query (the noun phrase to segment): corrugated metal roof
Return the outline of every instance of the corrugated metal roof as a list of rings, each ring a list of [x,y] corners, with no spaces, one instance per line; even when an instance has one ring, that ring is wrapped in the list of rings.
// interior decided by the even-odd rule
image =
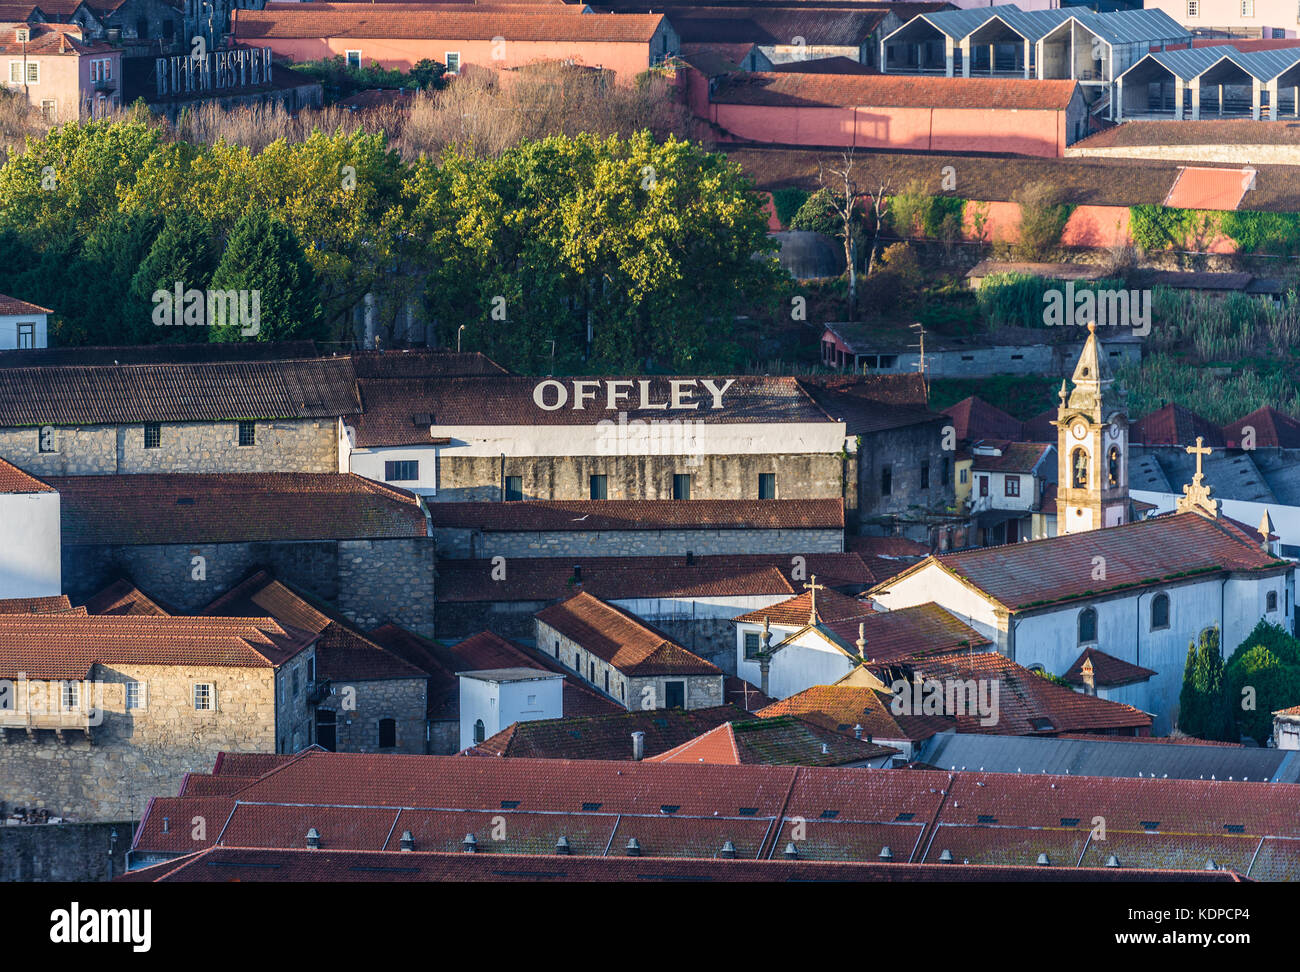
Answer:
[[[1191,33],[1163,11],[1154,9],[1097,13],[1079,8],[1067,7],[1050,10],[1025,11],[1014,5],[1009,4],[980,8],[952,10],[918,15],[905,23],[896,33],[922,21],[956,41],[960,41],[996,18],[1029,41],[1036,42],[1072,20],[1111,43],[1190,41]]]
[[[1253,78],[1266,83],[1300,65],[1300,49],[1241,51],[1230,45],[1212,47],[1170,50],[1151,52],[1126,71],[1121,77],[1131,72],[1148,60],[1152,60],[1164,67],[1182,81],[1192,81],[1223,61],[1227,61],[1238,67]]]
[[[1106,777],[1272,782],[1300,782],[1300,751],[1139,741],[1110,741],[1100,737],[1092,739],[981,735],[945,732],[935,735],[917,757],[918,761],[944,770]]]
[[[1190,39],[1192,33],[1161,9],[1144,9],[1097,13],[1077,8],[1068,8],[1072,13],[1072,18],[1082,26],[1096,35],[1111,43],[1138,43],[1146,41],[1184,41]]]

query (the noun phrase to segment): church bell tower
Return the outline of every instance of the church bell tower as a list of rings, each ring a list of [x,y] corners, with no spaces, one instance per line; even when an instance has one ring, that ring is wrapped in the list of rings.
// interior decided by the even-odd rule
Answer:
[[[1072,391],[1063,380],[1057,419],[1053,424],[1058,428],[1058,451],[1057,534],[1063,535],[1119,525],[1129,521],[1128,450],[1129,424],[1122,393],[1116,388],[1104,352],[1096,336],[1094,323],[1088,324],[1088,337],[1071,379]]]

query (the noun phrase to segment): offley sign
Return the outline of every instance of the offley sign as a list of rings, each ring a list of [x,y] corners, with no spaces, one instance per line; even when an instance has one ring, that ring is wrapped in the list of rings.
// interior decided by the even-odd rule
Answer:
[[[535,386],[533,396],[535,404],[543,410],[552,411],[568,406],[574,410],[586,410],[587,403],[595,403],[592,408],[608,410],[631,409],[654,410],[694,410],[705,404],[705,398],[696,396],[703,394],[708,400],[706,407],[717,410],[723,407],[723,395],[736,379],[731,378],[721,382],[710,379],[672,379],[668,381],[668,396],[656,401],[651,391],[652,379],[616,379],[612,380],[578,379],[567,383],[549,378]]]

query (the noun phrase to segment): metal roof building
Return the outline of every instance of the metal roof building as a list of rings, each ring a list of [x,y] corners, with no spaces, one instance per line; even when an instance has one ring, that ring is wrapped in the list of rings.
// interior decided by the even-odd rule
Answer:
[[[1201,120],[1202,116],[1276,119],[1286,115],[1300,118],[1300,48],[1242,51],[1231,45],[1150,52],[1118,76],[1115,95],[1116,119],[1145,117]]]

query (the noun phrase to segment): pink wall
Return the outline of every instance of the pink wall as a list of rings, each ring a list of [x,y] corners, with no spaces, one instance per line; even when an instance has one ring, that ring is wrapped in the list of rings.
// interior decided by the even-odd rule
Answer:
[[[28,55],[27,60],[39,63],[39,82],[24,86],[20,84],[4,84],[21,95],[25,89],[30,103],[39,110],[43,101],[54,100],[57,122],[65,122],[83,117],[83,101],[94,102],[96,95],[90,76],[90,60],[106,57],[112,59],[112,79],[114,91],[108,93],[110,97],[115,94],[120,98],[121,84],[121,53],[116,51],[93,55]],[[8,77],[8,61],[21,58],[5,57],[0,59],[0,68],[6,81]],[[84,114],[89,115],[88,106]]]
[[[409,70],[416,62],[426,58],[445,63],[447,52],[460,52],[462,66],[472,64],[476,66],[499,70],[542,60],[570,60],[589,67],[600,66],[614,71],[621,80],[628,79],[650,67],[650,45],[646,43],[618,42],[507,41],[495,52],[504,56],[494,60],[494,42],[487,40],[390,39],[342,38],[257,39],[258,46],[268,46],[277,54],[298,62],[318,60],[345,55],[348,50],[359,50],[364,66],[376,62],[385,69]]]
[[[1129,207],[1082,205],[1073,210],[1062,235],[1062,244],[1069,247],[1098,248],[1131,244]],[[1019,237],[1020,210],[1015,202],[980,202],[972,201],[967,203],[965,214],[966,239],[976,239],[973,214],[978,210],[986,212],[983,239],[987,242],[1015,242]],[[1215,236],[1204,245],[1205,251],[1213,253],[1232,253],[1236,251],[1236,244],[1230,238]]]
[[[945,152],[1002,152],[1041,157],[1062,157],[1066,141],[1066,112],[1051,110],[955,109],[941,108],[799,107],[713,104],[708,107],[710,120],[739,139],[790,145],[847,146]]]

